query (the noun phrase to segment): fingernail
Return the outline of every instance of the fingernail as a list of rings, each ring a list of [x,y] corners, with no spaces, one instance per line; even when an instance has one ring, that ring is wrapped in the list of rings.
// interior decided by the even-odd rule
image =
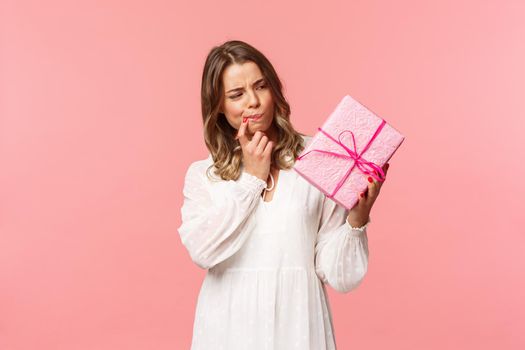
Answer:
[[[248,118],[243,118],[243,123],[245,123],[246,122]]]
[[[360,197],[364,197],[364,193],[360,193]]]
[[[374,180],[370,177],[368,177],[368,180],[371,184],[373,181]]]

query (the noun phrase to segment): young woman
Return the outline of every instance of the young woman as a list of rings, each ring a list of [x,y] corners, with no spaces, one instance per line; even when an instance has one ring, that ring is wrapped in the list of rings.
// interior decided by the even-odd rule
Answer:
[[[192,350],[279,349],[323,350],[336,348],[331,313],[326,294],[325,283],[343,294],[359,286],[366,273],[368,262],[367,228],[371,208],[379,193],[382,184],[369,177],[369,186],[356,205],[350,211],[338,205],[292,170],[294,162],[311,138],[296,131],[290,123],[290,108],[282,92],[282,85],[273,67],[266,57],[252,46],[242,41],[229,41],[212,49],[207,58],[202,76],[201,99],[205,142],[210,154],[208,158],[192,162],[186,172],[183,192],[182,223],[178,230],[182,241],[193,261],[207,272],[199,294],[194,323]]]

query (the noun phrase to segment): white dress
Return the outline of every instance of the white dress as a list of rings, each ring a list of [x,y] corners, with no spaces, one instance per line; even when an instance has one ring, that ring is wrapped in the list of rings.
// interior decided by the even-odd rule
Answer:
[[[219,181],[209,181],[205,171],[213,163],[211,155],[207,159],[195,161],[189,167],[185,176],[183,192],[182,223],[178,230],[182,242],[195,264],[207,271],[198,298],[193,329],[192,350],[233,350],[286,349],[315,350],[336,349],[331,313],[326,294],[325,283],[343,294],[359,286],[367,271],[368,261],[368,243],[366,227],[352,228],[347,222],[348,210],[326,197],[322,192],[302,178],[292,169],[280,171],[273,197],[270,202],[263,201],[261,194],[267,183],[243,170],[238,180],[223,181],[210,170],[210,175]],[[303,139],[307,143],[311,137],[306,135]]]

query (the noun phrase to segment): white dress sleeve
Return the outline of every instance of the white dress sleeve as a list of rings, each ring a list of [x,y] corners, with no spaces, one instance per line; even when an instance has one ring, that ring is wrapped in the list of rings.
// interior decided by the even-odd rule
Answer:
[[[370,217],[366,224],[360,228],[353,228],[347,221],[349,210],[339,205],[328,197],[324,196],[321,217],[315,247],[315,265],[316,273],[323,282],[328,284],[337,291],[343,293],[349,292],[360,284],[366,274],[368,265],[368,241],[366,229],[367,225],[371,222]]]
[[[198,167],[193,162],[189,167],[185,175],[183,191],[184,198],[181,210],[181,224],[178,230],[182,243],[188,251],[193,262],[203,269],[208,269],[225,260],[239,250],[248,237],[249,231],[249,223],[253,224],[253,220],[248,220],[258,201],[261,191],[267,186],[265,181],[244,171],[237,181],[231,180],[217,184],[212,196],[208,188],[206,172]]]

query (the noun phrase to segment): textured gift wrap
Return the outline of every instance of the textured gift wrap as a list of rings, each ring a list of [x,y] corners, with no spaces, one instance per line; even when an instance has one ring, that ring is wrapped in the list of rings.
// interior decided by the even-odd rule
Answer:
[[[370,176],[379,181],[383,181],[385,177],[382,166],[387,163],[401,144],[405,137],[382,118],[378,116],[347,94],[336,107],[296,160],[293,168],[296,172],[338,204],[350,209],[358,202],[359,194],[367,189],[369,183],[367,179]]]

